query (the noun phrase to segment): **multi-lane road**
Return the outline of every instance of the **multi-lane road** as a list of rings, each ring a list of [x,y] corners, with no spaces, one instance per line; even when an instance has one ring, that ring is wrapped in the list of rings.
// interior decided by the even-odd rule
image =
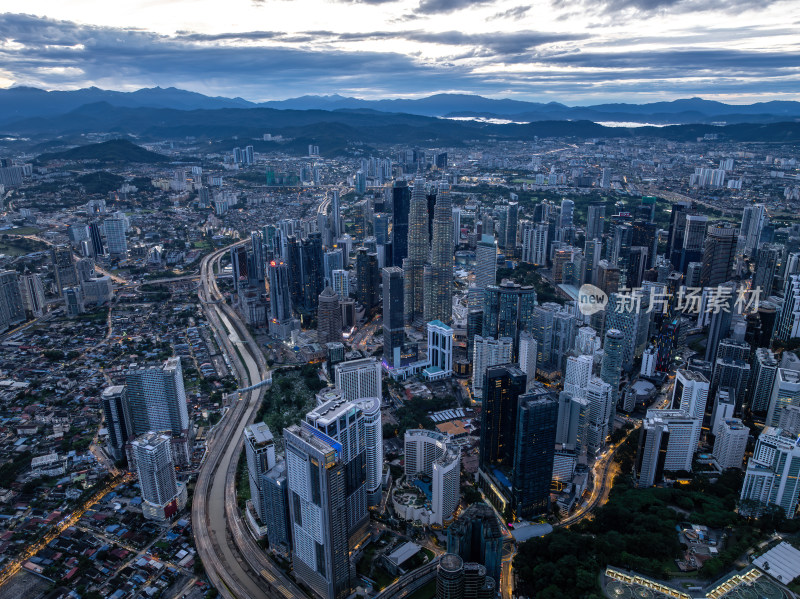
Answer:
[[[239,513],[236,501],[235,482],[237,465],[243,448],[243,428],[252,421],[260,405],[264,387],[241,393],[240,400],[233,400],[225,416],[212,432],[207,456],[200,469],[193,499],[192,516],[197,549],[210,581],[223,597],[230,599],[286,599],[306,595],[296,584],[268,558],[249,533]],[[226,304],[216,284],[215,267],[232,245],[205,256],[201,264],[201,285],[199,294],[209,321],[235,369],[241,387],[246,387],[265,379],[269,374],[265,359],[249,332],[232,309]]]

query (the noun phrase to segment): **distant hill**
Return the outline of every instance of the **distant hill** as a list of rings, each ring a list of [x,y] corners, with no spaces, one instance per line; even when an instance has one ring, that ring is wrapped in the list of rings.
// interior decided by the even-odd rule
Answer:
[[[93,160],[103,163],[111,163],[122,162],[155,164],[169,162],[168,158],[159,154],[149,151],[127,140],[118,139],[105,142],[81,146],[60,152],[40,154],[36,159],[40,162],[46,162],[54,160]]]
[[[643,104],[613,103],[582,106],[569,106],[556,102],[543,103],[509,99],[496,99],[468,94],[438,94],[416,99],[390,99],[368,100],[338,95],[310,95],[284,100],[257,103],[239,98],[214,97],[175,88],[146,88],[131,92],[103,90],[95,87],[70,91],[47,91],[30,87],[14,87],[0,90],[0,126],[5,129],[6,125],[26,119],[66,114],[83,106],[102,103],[121,108],[150,108],[186,111],[234,108],[259,108],[306,111],[369,110],[387,113],[400,113],[432,117],[475,117],[503,119],[519,122],[559,120],[579,120],[628,122],[642,124],[657,124],[768,123],[800,120],[800,101],[772,101],[741,106],[696,98]]]

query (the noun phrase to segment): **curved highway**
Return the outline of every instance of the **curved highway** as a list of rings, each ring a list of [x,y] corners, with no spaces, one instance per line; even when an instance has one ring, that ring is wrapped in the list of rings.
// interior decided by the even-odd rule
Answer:
[[[269,559],[250,534],[241,518],[236,502],[235,485],[236,471],[243,444],[243,428],[252,421],[260,405],[263,386],[242,394],[240,401],[233,401],[223,419],[214,429],[209,440],[209,452],[199,472],[192,508],[196,546],[210,581],[224,597],[231,599],[285,599],[304,596],[303,592]],[[216,284],[214,268],[227,250],[247,242],[242,241],[207,255],[201,263],[201,288],[199,294],[209,321],[216,331],[218,340],[224,348],[236,371],[240,385],[246,386],[268,377],[269,373],[263,354],[235,313],[225,302]]]

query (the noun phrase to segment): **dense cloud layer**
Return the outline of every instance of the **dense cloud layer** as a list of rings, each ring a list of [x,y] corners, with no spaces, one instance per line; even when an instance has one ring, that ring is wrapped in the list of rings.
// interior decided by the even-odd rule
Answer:
[[[630,100],[710,94],[754,95],[763,94],[796,94],[800,86],[800,50],[797,39],[786,48],[794,28],[751,28],[686,31],[671,41],[645,36],[612,40],[601,31],[595,33],[495,29],[493,23],[524,18],[531,6],[514,6],[490,16],[484,33],[467,33],[454,29],[433,32],[421,26],[368,32],[323,30],[288,33],[269,30],[223,33],[179,31],[170,36],[141,30],[94,26],[19,14],[0,14],[0,80],[52,89],[95,86],[114,89],[172,85],[206,93],[260,100],[306,94],[336,93],[366,97],[423,95],[441,92],[462,92],[536,99],[554,99],[572,103],[586,99],[624,98]],[[419,12],[446,12],[485,2],[458,0],[421,0]],[[691,0],[610,0],[644,11]],[[758,40],[759,49],[735,49],[732,38],[742,47],[745,40]],[[770,49],[769,39],[781,37],[783,46]]]

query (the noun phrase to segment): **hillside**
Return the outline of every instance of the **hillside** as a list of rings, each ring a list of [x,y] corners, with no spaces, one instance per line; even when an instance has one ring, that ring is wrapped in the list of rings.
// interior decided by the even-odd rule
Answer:
[[[121,162],[155,164],[169,162],[168,158],[159,154],[149,151],[129,141],[121,139],[81,146],[60,152],[40,154],[37,159],[40,162],[47,162],[55,160],[78,161],[78,160],[95,161],[101,163],[110,163]]]

